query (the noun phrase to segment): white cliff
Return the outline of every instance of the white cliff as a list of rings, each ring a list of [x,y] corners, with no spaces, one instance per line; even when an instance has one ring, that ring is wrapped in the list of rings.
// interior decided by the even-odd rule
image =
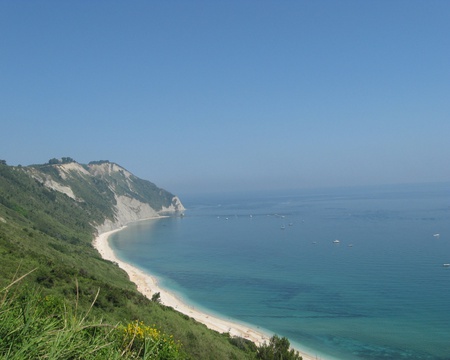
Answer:
[[[145,180],[140,179],[119,165],[105,160],[84,165],[75,162],[46,164],[45,166],[30,168],[31,175],[37,180],[48,188],[65,194],[80,203],[91,201],[90,199],[95,198],[103,208],[110,208],[109,215],[105,213],[105,219],[102,224],[97,222],[93,224],[99,234],[120,228],[132,222],[156,217],[170,213],[180,212],[185,210],[179,198]]]

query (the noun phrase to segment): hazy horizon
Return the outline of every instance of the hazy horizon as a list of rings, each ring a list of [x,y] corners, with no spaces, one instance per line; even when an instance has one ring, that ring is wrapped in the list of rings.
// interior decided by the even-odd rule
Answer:
[[[0,7],[2,56],[0,60],[0,94],[2,133],[0,157],[12,166],[44,163],[53,158],[68,156],[81,163],[105,159],[118,163],[136,175],[176,194],[225,191],[272,190],[442,182],[450,181],[449,153],[450,115],[450,2],[389,1],[369,2],[351,1],[283,2],[137,1],[61,2],[48,0],[41,2],[2,1]]]

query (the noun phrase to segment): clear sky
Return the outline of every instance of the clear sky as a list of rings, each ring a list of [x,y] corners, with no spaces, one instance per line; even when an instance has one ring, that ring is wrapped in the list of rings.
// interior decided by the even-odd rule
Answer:
[[[450,0],[273,1],[257,0],[103,1],[33,1],[1,0],[0,8],[0,157],[11,165],[45,163],[51,158],[69,156],[81,163],[97,160],[110,160],[176,194],[205,191],[297,188],[450,181]]]

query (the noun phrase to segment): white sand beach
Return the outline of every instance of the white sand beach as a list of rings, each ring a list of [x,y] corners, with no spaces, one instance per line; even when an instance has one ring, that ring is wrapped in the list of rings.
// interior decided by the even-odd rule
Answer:
[[[238,323],[219,318],[200,311],[184,303],[173,294],[160,287],[154,277],[133,266],[118,259],[109,245],[108,239],[110,235],[125,228],[125,227],[100,234],[93,242],[93,245],[104,259],[117,263],[119,267],[126,271],[131,281],[137,285],[137,289],[143,294],[150,299],[154,293],[160,293],[161,303],[165,305],[173,308],[180,312],[193,318],[199,322],[204,324],[211,329],[223,333],[228,333],[232,336],[238,336],[250,340],[258,345],[262,344],[269,341],[271,335],[263,333],[259,331]],[[314,360],[319,358],[307,354],[296,348],[302,356],[304,360]]]

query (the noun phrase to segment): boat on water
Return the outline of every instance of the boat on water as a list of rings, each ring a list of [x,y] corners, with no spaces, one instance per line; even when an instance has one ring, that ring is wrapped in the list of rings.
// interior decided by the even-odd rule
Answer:
[[[435,237],[438,238],[440,237],[440,234],[438,233],[432,235]]]
[[[335,240],[332,242],[336,244],[340,243],[340,241],[336,239],[337,240]]]
[[[450,263],[445,263],[444,262],[443,267],[450,267]]]

